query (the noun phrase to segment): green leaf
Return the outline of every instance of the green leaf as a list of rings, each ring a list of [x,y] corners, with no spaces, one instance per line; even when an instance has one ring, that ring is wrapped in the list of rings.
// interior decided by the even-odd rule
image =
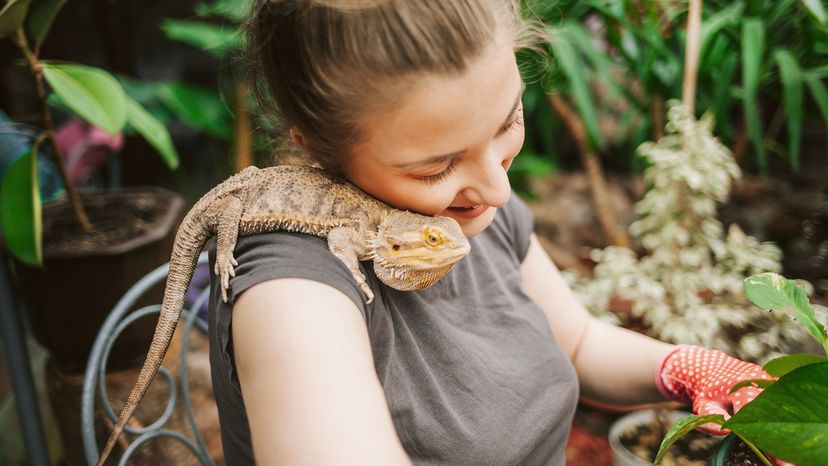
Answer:
[[[21,262],[34,266],[41,266],[43,261],[42,256],[42,246],[41,203],[38,178],[37,155],[39,145],[37,141],[32,149],[9,166],[4,175],[0,187],[0,218],[6,243],[9,249]]]
[[[746,379],[748,380],[743,380],[734,385],[727,393],[733,393],[737,391],[742,388],[752,386],[764,389],[773,384],[775,382],[772,380],[758,379]]]
[[[720,414],[712,414],[703,416],[691,415],[678,420],[667,432],[660,446],[653,464],[658,464],[668,448],[677,440],[691,431],[704,424],[709,423],[714,423],[720,425],[724,424],[724,417]]]
[[[14,33],[24,23],[30,2],[30,0],[9,0],[0,11],[0,39],[1,39]]]
[[[35,48],[39,48],[47,36],[56,17],[67,0],[34,0],[26,22],[28,31],[30,35],[34,40]]]
[[[150,143],[159,153],[169,168],[173,170],[177,168],[179,164],[179,156],[172,142],[169,132],[165,126],[156,119],[134,99],[128,97],[128,123]]]
[[[230,28],[199,21],[186,21],[166,19],[161,26],[168,38],[186,43],[203,50],[216,56],[221,56],[227,51],[241,48],[242,40],[237,28]]]
[[[235,22],[242,22],[250,12],[252,4],[252,0],[217,0],[210,4],[201,3],[196,6],[195,10],[198,15],[204,16],[213,15],[222,16]]]
[[[806,7],[810,14],[814,16],[820,24],[824,24],[828,19],[825,8],[822,2],[825,0],[802,0],[803,5]]]
[[[803,75],[798,63],[790,51],[783,49],[777,49],[773,54],[779,68],[783,90],[783,97],[787,118],[791,162],[794,168],[798,168],[803,114]]]
[[[828,132],[828,91],[817,74],[809,71],[805,73],[805,81],[808,87],[812,97],[818,108],[826,125],[826,132]]]
[[[43,63],[44,76],[53,90],[68,107],[91,124],[103,129],[112,135],[116,134],[122,130],[127,120],[127,107],[126,96],[121,87],[112,75],[102,69],[76,64],[61,64]]]
[[[769,374],[774,377],[780,377],[800,367],[811,364],[823,362],[827,362],[825,358],[817,355],[800,353],[781,356],[766,363],[763,368]]]
[[[578,58],[570,41],[566,28],[561,28],[549,35],[553,37],[551,43],[556,59],[567,78],[568,84],[574,101],[586,130],[588,139],[591,146],[595,148],[602,146],[602,140],[598,125],[597,113],[593,104],[588,84],[588,79],[584,71],[584,67]]]
[[[760,117],[757,106],[759,85],[761,73],[761,62],[764,49],[765,33],[762,20],[758,18],[748,18],[743,22],[742,31],[742,47],[743,77],[742,75],[744,114],[746,120],[749,137],[756,150],[760,169],[762,173],[766,173],[766,158]]]
[[[744,7],[742,3],[739,2],[716,12],[702,22],[701,27],[700,56],[704,57],[712,41],[720,31],[731,25],[736,23],[741,18]]]
[[[191,126],[208,134],[227,140],[232,139],[232,131],[229,112],[219,97],[217,91],[177,82],[169,82],[161,85],[159,95],[162,102],[182,120]]]
[[[766,310],[772,309],[788,312],[805,326],[807,332],[820,342],[828,355],[828,340],[825,329],[821,323],[817,321],[813,310],[809,302],[807,294],[804,289],[796,284],[793,280],[789,280],[777,274],[771,272],[751,276],[745,279],[743,287],[746,295],[756,306]]]
[[[828,464],[828,402],[828,362],[803,366],[788,373],[733,415],[723,426],[748,439],[759,448],[781,459],[801,465],[821,465]]]

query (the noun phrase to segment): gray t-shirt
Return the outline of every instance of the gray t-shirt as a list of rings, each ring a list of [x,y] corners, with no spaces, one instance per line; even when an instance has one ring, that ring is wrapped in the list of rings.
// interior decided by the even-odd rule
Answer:
[[[426,290],[404,293],[381,284],[373,273],[370,262],[360,264],[376,299],[368,306],[346,267],[328,251],[325,240],[308,235],[279,232],[240,238],[234,254],[239,263],[231,283],[230,304],[221,303],[214,278],[210,306],[210,354],[213,386],[219,411],[225,460],[228,465],[254,464],[249,427],[235,366],[230,330],[233,299],[252,285],[273,279],[291,277],[310,279],[332,286],[351,298],[365,318],[376,368],[397,433],[409,457],[417,465],[564,465],[564,452],[579,389],[574,368],[553,337],[543,311],[522,292],[520,266],[528,248],[533,221],[528,208],[513,194],[508,204],[497,212],[494,222],[484,232],[470,239],[471,251],[445,278]],[[210,249],[211,271],[216,250]]]

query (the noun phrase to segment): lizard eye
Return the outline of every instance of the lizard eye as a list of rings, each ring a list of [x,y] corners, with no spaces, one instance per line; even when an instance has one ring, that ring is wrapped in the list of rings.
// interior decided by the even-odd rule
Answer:
[[[444,239],[441,233],[429,228],[423,229],[423,240],[426,245],[430,248],[434,249],[440,247],[444,243]]]

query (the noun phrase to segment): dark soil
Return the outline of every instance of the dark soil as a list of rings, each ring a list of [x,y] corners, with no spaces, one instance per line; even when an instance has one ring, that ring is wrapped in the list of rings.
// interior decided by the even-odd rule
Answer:
[[[725,461],[725,466],[760,466],[764,464],[746,444],[739,439],[735,440]]]
[[[153,229],[156,225],[164,220],[165,209],[169,207],[169,199],[152,192],[129,191],[122,193],[84,197],[83,204],[94,227],[93,232],[85,233],[77,221],[68,202],[62,201],[44,206],[43,219],[44,245],[44,253],[59,254],[69,252],[92,251],[121,244]]]
[[[709,464],[711,458],[722,441],[724,437],[716,436],[695,430],[678,439],[667,451],[660,464],[664,466],[705,466]],[[637,426],[623,433],[620,439],[622,444],[634,454],[647,461],[652,463],[666,431],[670,426],[669,421],[662,427],[657,426],[655,419],[650,424]]]

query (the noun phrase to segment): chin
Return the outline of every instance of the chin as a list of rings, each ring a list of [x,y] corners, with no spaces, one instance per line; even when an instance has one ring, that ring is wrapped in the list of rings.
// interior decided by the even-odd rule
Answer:
[[[463,220],[457,219],[463,233],[468,238],[474,236],[484,231],[493,221],[498,208],[490,207],[486,212],[473,219]]]

